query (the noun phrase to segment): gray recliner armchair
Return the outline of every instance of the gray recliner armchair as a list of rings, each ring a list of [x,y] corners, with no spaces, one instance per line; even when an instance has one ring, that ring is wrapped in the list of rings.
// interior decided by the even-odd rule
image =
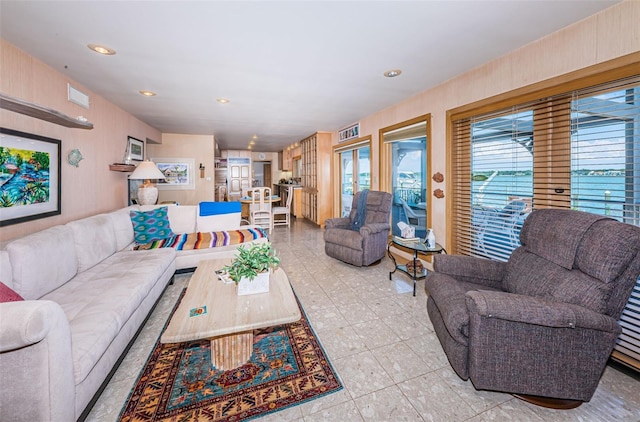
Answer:
[[[362,192],[357,192],[354,197],[349,218],[335,218],[327,219],[324,233],[325,251],[327,255],[353,265],[360,266],[368,266],[384,257],[386,249],[390,227],[389,221],[392,201],[392,195],[386,192],[378,191],[369,191],[366,199],[366,217],[364,225],[357,230],[352,230],[351,225],[358,212],[358,205]]]
[[[521,246],[514,251],[507,263],[473,257],[434,255],[434,270],[425,280],[425,288],[428,294],[427,311],[436,333],[455,372],[463,379],[470,379],[476,388],[512,393],[534,403],[551,407],[571,408],[591,399],[621,329],[617,322],[640,274],[640,228],[602,216],[571,210],[546,209],[535,211],[526,219],[520,234]]]

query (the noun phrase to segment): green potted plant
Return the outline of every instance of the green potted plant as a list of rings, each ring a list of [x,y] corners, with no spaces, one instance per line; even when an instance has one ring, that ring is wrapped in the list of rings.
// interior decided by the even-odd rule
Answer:
[[[269,292],[269,278],[271,270],[277,268],[280,261],[276,254],[275,250],[269,242],[251,245],[248,249],[243,246],[238,247],[238,252],[233,262],[222,269],[228,273],[230,279],[234,281],[238,287],[238,295]]]

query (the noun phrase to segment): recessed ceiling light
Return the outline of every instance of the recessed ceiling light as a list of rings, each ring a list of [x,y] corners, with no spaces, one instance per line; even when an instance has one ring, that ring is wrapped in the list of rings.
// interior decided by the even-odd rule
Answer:
[[[384,76],[390,78],[398,76],[403,72],[399,69],[394,69],[392,70],[391,70],[384,72]]]
[[[151,91],[143,90],[139,91],[139,92],[141,95],[149,97],[156,96],[156,93]]]
[[[95,44],[89,44],[86,46],[92,50],[98,53],[105,55],[115,55],[116,51],[108,47],[103,46]]]
[[[220,98],[216,99],[216,101],[222,104],[226,104],[230,102],[230,100],[223,98]]]
[[[255,145],[255,140],[254,142],[253,140],[249,142],[249,145]]]
[[[253,141],[254,140],[258,139],[258,136],[254,134],[252,137]]]
[[[252,146],[250,145],[246,148],[250,150],[252,149]]]

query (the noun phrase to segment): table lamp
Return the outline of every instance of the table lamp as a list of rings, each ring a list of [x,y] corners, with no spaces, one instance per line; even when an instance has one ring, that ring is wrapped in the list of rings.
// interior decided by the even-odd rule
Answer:
[[[147,160],[141,162],[129,177],[132,180],[144,180],[143,184],[138,188],[137,195],[139,204],[144,205],[153,205],[156,203],[158,196],[158,190],[156,186],[150,182],[153,179],[158,180],[156,179],[164,180],[165,178],[164,174],[159,170],[154,162]]]

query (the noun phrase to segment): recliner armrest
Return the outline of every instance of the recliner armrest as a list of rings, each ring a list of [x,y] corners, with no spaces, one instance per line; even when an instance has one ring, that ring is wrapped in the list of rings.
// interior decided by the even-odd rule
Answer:
[[[483,291],[469,291],[466,295],[466,303],[470,313],[474,313],[486,318],[496,318],[504,320],[556,328],[580,328],[611,332],[616,332],[620,330],[616,321],[610,317],[576,305],[553,301],[537,297],[521,295],[505,292]]]
[[[351,220],[350,219],[345,217],[340,217],[342,218],[330,218],[325,220],[325,227],[326,229],[333,228],[338,228],[345,229],[349,228],[351,224]]]
[[[434,272],[446,274],[456,279],[495,288],[502,289],[502,283],[506,270],[506,263],[482,258],[458,255],[451,255],[439,254],[433,256]]]

